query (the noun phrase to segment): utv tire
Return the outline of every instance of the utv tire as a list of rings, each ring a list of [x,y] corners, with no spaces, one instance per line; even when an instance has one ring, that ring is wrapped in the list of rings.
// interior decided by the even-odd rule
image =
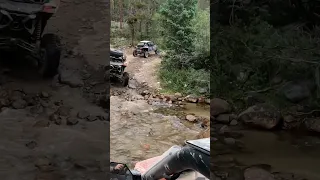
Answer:
[[[144,53],[144,58],[148,58],[149,56],[149,54],[146,50]]]
[[[155,50],[155,54],[158,55],[159,53],[159,51],[157,50]]]
[[[123,74],[122,80],[122,84],[124,87],[128,86],[129,82],[129,73],[125,72]]]
[[[55,76],[58,72],[59,65],[60,63],[61,49],[61,45],[60,40],[58,36],[54,34],[46,34],[42,37],[41,42],[41,58],[39,63],[39,71],[42,76],[45,77],[49,78]]]
[[[137,57],[137,55],[136,51],[133,51],[133,56],[136,57]]]

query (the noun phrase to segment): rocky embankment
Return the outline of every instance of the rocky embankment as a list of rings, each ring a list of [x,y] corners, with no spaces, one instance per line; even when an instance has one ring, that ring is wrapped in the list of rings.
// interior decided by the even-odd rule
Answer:
[[[310,132],[315,132],[319,133],[319,122],[316,117],[309,115],[313,113],[307,113],[299,112],[299,109],[290,112],[278,109],[275,107],[265,103],[258,103],[250,107],[239,113],[235,113],[233,108],[227,101],[217,98],[211,99],[211,133],[212,147],[213,179],[218,180],[230,179],[235,180],[301,180],[306,179],[291,173],[273,172],[271,165],[261,164],[250,166],[245,165],[232,156],[232,155],[240,152],[245,153],[249,150],[245,147],[245,143],[241,139],[243,135],[240,130],[249,129],[260,130],[276,132],[282,130],[298,130]]]

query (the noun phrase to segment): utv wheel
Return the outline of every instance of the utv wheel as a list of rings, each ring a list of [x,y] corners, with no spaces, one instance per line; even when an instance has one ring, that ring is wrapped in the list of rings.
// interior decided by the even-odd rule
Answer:
[[[144,57],[147,58],[149,57],[149,54],[146,50],[144,53]]]
[[[133,51],[133,56],[136,57],[137,57],[137,55],[136,51]]]
[[[122,80],[122,84],[124,87],[128,86],[129,82],[129,73],[125,72],[123,74]]]
[[[58,68],[60,63],[61,49],[61,45],[59,37],[54,34],[46,34],[42,37],[41,44],[41,58],[38,64],[39,66],[39,71],[42,76],[47,77],[52,77],[56,75],[58,71]]]
[[[158,53],[158,50],[155,50],[155,54],[158,55],[159,51]]]

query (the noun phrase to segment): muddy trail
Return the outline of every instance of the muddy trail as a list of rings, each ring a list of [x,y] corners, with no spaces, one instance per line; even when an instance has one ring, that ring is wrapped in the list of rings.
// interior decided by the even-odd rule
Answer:
[[[182,145],[186,139],[197,139],[198,133],[204,130],[200,123],[189,122],[184,119],[185,112],[180,109],[176,109],[175,105],[164,98],[155,96],[161,89],[157,74],[162,58],[158,55],[152,54],[147,58],[132,56],[132,49],[127,49],[126,52],[128,65],[126,70],[131,76],[128,87],[122,87],[115,82],[111,85],[110,110],[111,119],[110,124],[110,157],[111,161],[123,162],[133,167],[136,162],[162,154],[173,145]],[[198,107],[191,110],[200,111],[199,117],[209,118],[209,107]]]
[[[22,57],[6,56],[1,56],[0,104],[1,108],[0,117],[0,139],[1,149],[0,173],[1,179],[8,180],[18,179],[23,180],[58,180],[105,179],[108,168],[109,130],[108,93],[108,82],[104,80],[104,72],[102,68],[107,62],[107,54],[109,47],[108,37],[109,33],[109,18],[108,5],[106,1],[63,0],[57,13],[49,22],[45,31],[55,33],[59,35],[63,44],[63,50],[61,59],[60,72],[55,78],[48,80],[40,78],[31,62]]]

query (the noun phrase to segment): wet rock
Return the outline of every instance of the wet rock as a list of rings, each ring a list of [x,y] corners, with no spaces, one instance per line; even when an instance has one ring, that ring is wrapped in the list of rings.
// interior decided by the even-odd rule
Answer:
[[[265,104],[260,104],[258,105],[252,106],[250,107],[239,115],[239,120],[243,122],[248,125],[252,125],[256,127],[267,129],[272,129],[276,127],[280,122],[281,118],[281,115],[279,111],[277,110],[272,106]]]
[[[224,143],[227,145],[235,145],[236,141],[234,138],[224,138]]]
[[[194,122],[198,119],[193,115],[187,115],[186,118],[187,121],[192,122]]]
[[[84,84],[81,78],[80,77],[80,76],[73,72],[69,71],[65,71],[61,73],[60,73],[58,78],[60,83],[63,84],[69,85],[69,86],[73,88],[82,87]]]
[[[194,95],[189,95],[185,97],[185,100],[188,102],[193,103],[197,103],[198,101],[198,97]]]
[[[320,133],[320,119],[316,118],[307,118],[306,120],[305,118],[304,124],[308,131]]]
[[[45,108],[49,107],[49,103],[45,101],[40,101],[41,106]]]
[[[231,115],[229,114],[222,114],[218,115],[215,119],[215,121],[226,124],[229,124],[231,120]]]
[[[19,90],[15,90],[17,91],[13,91],[10,96],[10,100],[13,101],[19,100],[23,99],[24,95],[23,91]]]
[[[56,112],[56,114],[60,115],[61,116],[68,116],[69,115],[71,111],[71,107],[69,106],[68,106],[62,105],[64,106],[60,106]]]
[[[22,109],[26,108],[27,104],[28,103],[24,100],[22,99],[18,99],[16,100],[12,103],[12,107],[15,109]]]
[[[91,115],[88,117],[87,116],[87,121],[92,122],[98,120],[97,116]]]
[[[90,113],[85,110],[78,112],[77,117],[81,119],[85,119],[90,116]]]
[[[219,134],[223,134],[230,131],[230,128],[226,125],[222,126],[219,130]]]
[[[267,171],[263,169],[255,167],[250,167],[252,168],[247,168],[244,172],[244,176],[245,180],[275,180],[274,175]]]
[[[47,92],[41,92],[41,97],[44,98],[48,98],[49,97],[49,93]]]
[[[8,107],[10,105],[10,101],[7,99],[0,99],[0,108],[4,107]]]
[[[26,102],[28,106],[33,106],[37,104],[37,101],[34,96],[28,95],[24,97],[24,99]]]
[[[220,114],[227,113],[231,111],[231,108],[228,102],[222,99],[216,98],[215,98],[211,100],[210,105],[210,113],[212,116],[216,116]]]
[[[236,120],[232,120],[230,123],[231,126],[235,126],[238,125],[238,121]]]
[[[60,125],[61,125],[62,121],[62,119],[59,115],[55,114],[51,114],[49,117],[49,120],[54,122],[55,124]]]
[[[286,129],[292,129],[300,127],[301,121],[300,123],[300,119],[291,115],[287,115],[283,117],[283,127],[281,128]]]
[[[281,90],[280,90],[283,95],[290,101],[294,103],[297,103],[303,100],[309,98],[311,94],[310,83],[306,82],[289,82],[283,86]]]
[[[67,118],[66,124],[69,125],[75,125],[79,123],[79,120],[76,118],[71,117]]]

